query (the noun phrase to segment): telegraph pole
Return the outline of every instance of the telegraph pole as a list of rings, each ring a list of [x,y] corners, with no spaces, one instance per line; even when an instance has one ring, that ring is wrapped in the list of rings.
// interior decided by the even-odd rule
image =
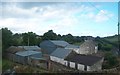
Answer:
[[[29,45],[29,34],[28,36],[28,47]]]
[[[120,57],[120,32],[119,21],[118,23],[118,51]]]

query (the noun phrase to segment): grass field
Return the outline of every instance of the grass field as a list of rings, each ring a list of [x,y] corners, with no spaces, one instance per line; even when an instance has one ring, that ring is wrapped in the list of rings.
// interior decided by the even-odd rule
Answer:
[[[14,63],[6,59],[3,59],[2,62],[2,69],[3,71],[9,69],[13,67]]]

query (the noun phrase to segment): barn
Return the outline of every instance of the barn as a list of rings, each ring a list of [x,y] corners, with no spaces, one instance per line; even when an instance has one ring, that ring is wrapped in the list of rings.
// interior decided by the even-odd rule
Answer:
[[[64,59],[67,60],[69,64],[69,67],[77,69],[83,71],[98,71],[102,69],[102,67],[103,57],[94,56],[90,55],[85,55],[77,54],[70,56],[70,55]]]
[[[42,49],[40,47],[36,46],[18,46],[18,48],[23,48],[25,50],[29,50],[36,51],[40,51]]]
[[[64,48],[68,45],[70,44],[65,41],[59,40],[47,40],[42,42],[41,41],[40,46],[41,48],[43,53],[48,54],[50,54],[58,48]]]
[[[37,51],[22,51],[15,53],[16,55],[15,62],[17,62],[23,64],[31,64],[31,61],[34,57],[34,59],[38,59],[42,58],[42,53]]]
[[[24,49],[23,48],[19,48],[15,46],[11,46],[7,49],[6,50],[5,55],[9,60],[14,61],[15,57],[16,57],[15,53],[20,51],[24,51]]]
[[[63,65],[66,65],[67,67],[67,62],[68,61],[64,60],[72,51],[72,50],[61,48],[57,48],[50,56],[50,60],[55,61],[53,62],[57,62]]]
[[[86,54],[87,55],[97,53],[98,49],[98,47],[96,43],[92,40],[85,40],[85,42],[80,45],[79,52],[77,53],[82,54]]]

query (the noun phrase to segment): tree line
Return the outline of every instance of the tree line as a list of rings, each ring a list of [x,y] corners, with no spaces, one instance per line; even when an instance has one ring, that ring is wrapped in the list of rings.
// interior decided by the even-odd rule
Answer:
[[[10,46],[18,46],[22,45],[20,46],[24,45],[28,45],[28,41],[29,41],[29,45],[32,45],[30,46],[35,45],[39,45],[41,41],[48,40],[63,40],[68,42],[69,43],[73,44],[74,43],[78,43],[84,41],[84,38],[87,36],[80,36],[82,37],[76,36],[71,35],[73,34],[62,35],[54,33],[53,30],[48,30],[48,32],[46,32],[42,35],[41,36],[36,34],[37,33],[32,32],[18,33],[13,34],[13,32],[7,28],[3,28],[1,29],[2,31],[2,48],[3,50],[9,47]]]
[[[66,41],[71,44],[75,44],[80,45],[80,43],[84,41],[86,39],[88,38],[86,37],[93,37],[91,36],[73,36],[72,34],[68,34],[64,35],[57,34],[54,32],[52,31],[54,30],[48,30],[48,32],[46,32],[42,35],[41,36],[36,34],[37,33],[32,32],[18,33],[13,34],[13,32],[7,28],[4,28],[0,29],[1,31],[2,29],[2,50],[3,50],[9,47],[10,46],[17,46],[28,45],[28,41],[29,41],[29,45],[39,45],[42,41],[47,40],[62,40]],[[95,40],[98,44],[98,49],[101,50],[108,50],[108,51],[112,49],[111,43],[110,45],[108,42],[104,42],[106,41],[101,39],[103,38],[97,37],[96,36]]]

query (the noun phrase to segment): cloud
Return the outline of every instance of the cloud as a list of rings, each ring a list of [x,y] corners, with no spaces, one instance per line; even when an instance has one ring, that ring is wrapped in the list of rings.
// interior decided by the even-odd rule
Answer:
[[[29,31],[32,31],[40,35],[46,32],[51,29],[53,29],[56,33],[63,34],[67,34],[71,32],[71,33],[75,34],[74,30],[75,30],[76,27],[80,27],[80,25],[85,24],[87,20],[91,20],[91,19],[96,22],[104,22],[108,20],[110,19],[105,15],[108,15],[110,17],[114,16],[107,11],[103,10],[102,10],[97,13],[94,13],[95,9],[92,7],[90,7],[81,3],[47,3],[44,5],[41,3],[40,3],[36,5],[35,6],[34,2],[32,6],[31,4],[29,8],[29,4],[28,2],[26,6],[24,2],[23,6],[24,5],[22,8],[22,4],[23,3],[6,3],[8,4],[3,4],[2,14],[3,14],[1,19],[0,17],[0,27],[7,27],[13,31],[15,33],[21,33]],[[27,8],[24,7],[27,6]]]
[[[91,19],[96,21],[94,22],[103,22],[107,21],[113,17],[113,14],[110,13],[104,10],[100,10],[97,14],[92,13],[88,13],[87,16]]]

